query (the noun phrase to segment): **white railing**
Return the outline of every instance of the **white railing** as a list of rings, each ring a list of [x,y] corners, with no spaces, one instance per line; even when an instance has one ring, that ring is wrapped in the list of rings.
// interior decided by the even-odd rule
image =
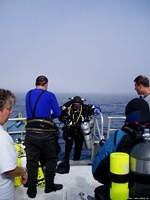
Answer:
[[[95,154],[95,153],[97,150],[98,147],[99,149],[100,142],[108,139],[110,134],[118,129],[119,128],[113,128],[114,121],[115,122],[119,122],[117,123],[123,124],[123,123],[126,118],[127,117],[121,116],[108,116],[107,119],[107,128],[105,125],[106,131],[104,134],[104,118],[102,113],[98,114],[100,115],[94,115],[94,125],[91,132],[92,136],[92,146],[91,153],[91,157],[92,159]],[[7,124],[6,122],[5,128],[9,133],[11,135],[20,135],[20,138],[23,139],[24,139],[25,131],[26,118],[24,117],[20,117],[16,118],[9,118]],[[13,130],[13,127],[11,128],[12,125],[16,126],[15,130]],[[20,126],[19,123],[22,125],[24,126]],[[10,126],[7,125],[10,123]],[[11,122],[13,122],[12,124],[11,126]],[[19,129],[20,127],[20,131]],[[121,128],[121,125],[120,126]],[[61,129],[61,126],[60,127]]]
[[[25,131],[26,118],[24,117],[18,117],[14,118],[9,118],[6,124],[4,125],[4,129],[7,130],[7,131],[11,136],[16,135],[20,135],[20,137],[23,141],[24,137]]]
[[[117,130],[117,128],[112,128],[112,119],[114,122],[114,120],[118,122],[122,122],[127,118],[124,116],[108,116],[107,119],[108,117],[107,131],[106,135],[106,139],[108,139],[111,132],[113,132]]]
[[[94,116],[94,123],[93,134],[97,140],[102,141],[100,140],[104,139],[104,121],[103,114],[102,113],[98,114],[100,115]]]
[[[98,148],[101,141],[104,140],[104,123],[103,114],[101,113],[97,114],[99,115],[94,115],[93,117],[94,121],[94,125],[91,132],[92,136],[92,142],[91,157],[93,157],[95,153],[96,149],[97,148]],[[11,136],[16,135],[16,139],[18,134],[21,140],[24,140],[25,130],[26,118],[24,117],[18,117],[14,118],[9,118],[7,123],[5,124],[5,128],[7,131]],[[58,124],[59,128],[61,128],[61,124],[62,123]]]
[[[103,139],[104,139],[104,118],[102,113],[98,114],[100,115],[94,116],[94,125],[92,134],[94,135],[94,138],[100,141]],[[111,132],[112,132],[116,130],[118,129],[116,128],[112,128],[112,123],[113,125],[114,121],[120,122],[118,121],[122,122],[127,118],[123,116],[108,116],[107,119],[107,126],[105,136],[106,134],[106,139],[108,139]],[[22,118],[10,118],[9,117],[8,122],[16,122],[16,124],[21,122],[26,123],[26,118],[24,117],[20,117]],[[16,133],[18,134],[23,132],[24,134],[25,132],[25,130],[15,130],[13,131],[7,131],[11,134]],[[7,130],[8,126],[7,128],[8,123],[5,126]]]
[[[92,161],[96,153],[99,148],[100,144],[100,142],[104,140],[104,118],[102,113],[100,111],[99,115],[95,115],[94,118],[94,125],[92,133],[92,139],[93,137],[92,144],[91,155],[91,159]]]

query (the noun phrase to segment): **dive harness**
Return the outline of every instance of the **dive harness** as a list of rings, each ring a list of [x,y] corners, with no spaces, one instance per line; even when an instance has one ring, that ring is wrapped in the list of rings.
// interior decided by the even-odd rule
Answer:
[[[36,115],[36,111],[37,105],[41,97],[46,91],[47,90],[42,90],[40,94],[38,95],[36,100],[33,105],[33,108],[31,102],[31,97],[32,89],[29,93],[29,104],[32,115],[32,118],[28,119],[27,118],[27,123],[25,127],[26,131],[27,132],[38,133],[55,132],[57,131],[57,128],[55,123],[51,120],[46,119],[42,118],[37,118]]]
[[[52,121],[51,121],[44,119],[28,119],[27,121],[26,128],[25,126],[26,131],[31,132],[35,132],[39,133],[46,132],[56,132],[57,130],[57,128],[54,122]]]

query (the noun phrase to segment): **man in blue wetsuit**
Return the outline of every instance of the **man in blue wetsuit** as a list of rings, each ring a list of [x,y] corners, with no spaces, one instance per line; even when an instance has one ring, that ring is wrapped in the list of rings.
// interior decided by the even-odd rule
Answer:
[[[26,95],[26,108],[27,120],[26,131],[25,142],[27,159],[28,181],[27,187],[28,185],[27,193],[29,197],[34,198],[37,192],[36,185],[37,183],[38,165],[41,158],[45,161],[45,193],[47,193],[58,190],[62,189],[63,186],[60,184],[54,184],[54,179],[56,170],[57,160],[57,156],[56,145],[57,141],[56,137],[57,129],[52,119],[60,117],[61,111],[58,102],[55,95],[51,92],[47,91],[48,87],[48,78],[42,75],[37,77],[35,85],[36,85],[36,89],[31,89]]]

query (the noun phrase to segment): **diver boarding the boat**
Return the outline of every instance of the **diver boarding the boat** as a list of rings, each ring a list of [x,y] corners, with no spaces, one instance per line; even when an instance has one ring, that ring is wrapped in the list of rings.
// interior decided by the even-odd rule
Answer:
[[[82,148],[84,141],[87,148],[89,149],[93,148],[91,147],[92,141],[91,130],[94,124],[93,115],[97,112],[101,110],[97,108],[96,109],[94,105],[90,104],[86,104],[84,103],[85,99],[83,99],[79,96],[75,96],[70,100],[63,105],[62,108],[62,113],[59,119],[64,124],[63,131],[63,138],[65,141],[65,154],[62,162],[58,165],[57,172],[58,173],[69,173],[70,166],[69,163],[70,158],[70,154],[72,150],[73,144],[74,142],[74,149],[73,160],[80,160]]]

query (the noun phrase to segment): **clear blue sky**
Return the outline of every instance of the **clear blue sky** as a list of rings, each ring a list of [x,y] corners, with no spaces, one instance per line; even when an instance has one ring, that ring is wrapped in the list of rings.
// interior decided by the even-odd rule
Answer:
[[[11,89],[14,91],[25,91],[34,87],[35,78],[42,73],[49,78],[49,89],[55,92],[73,92],[80,93],[84,92],[101,93],[135,93],[134,89],[133,80],[137,75],[142,74],[147,75],[150,79],[150,0],[0,0],[0,67],[1,71],[0,76],[0,87]]]

